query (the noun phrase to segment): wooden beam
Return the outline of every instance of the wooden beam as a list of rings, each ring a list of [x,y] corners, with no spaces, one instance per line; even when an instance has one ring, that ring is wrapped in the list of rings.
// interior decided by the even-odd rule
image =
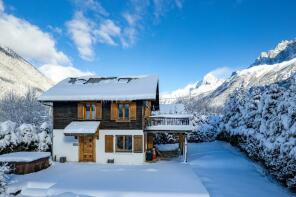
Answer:
[[[184,146],[185,140],[184,133],[179,133],[179,146],[182,156],[184,152]]]

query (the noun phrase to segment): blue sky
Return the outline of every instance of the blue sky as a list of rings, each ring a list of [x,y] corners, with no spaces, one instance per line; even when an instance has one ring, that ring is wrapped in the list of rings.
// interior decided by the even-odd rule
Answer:
[[[0,44],[12,48],[31,62],[49,77],[56,81],[70,75],[94,74],[101,75],[126,75],[155,74],[160,76],[161,91],[171,91],[184,86],[189,83],[199,80],[208,72],[212,72],[220,77],[225,77],[238,68],[248,67],[262,51],[273,48],[280,40],[296,38],[296,13],[294,9],[296,5],[296,1],[290,0],[170,0],[97,0],[50,0],[46,1],[28,0],[24,1],[16,0],[0,0]]]

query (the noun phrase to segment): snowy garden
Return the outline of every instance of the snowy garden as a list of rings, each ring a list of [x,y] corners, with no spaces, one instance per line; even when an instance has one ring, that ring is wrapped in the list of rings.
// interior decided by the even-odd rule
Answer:
[[[141,174],[149,180],[158,180],[151,193],[155,195],[164,195],[163,191],[156,185],[159,184],[166,188],[166,192],[171,195],[178,182],[167,182],[154,176],[152,172],[157,171],[168,181],[172,176],[176,180],[185,180],[187,185],[185,189],[178,189],[180,196],[189,195],[191,190],[195,195],[203,190],[203,184],[208,192],[201,193],[200,196],[208,196],[208,193],[212,196],[230,196],[237,192],[242,194],[236,196],[249,196],[261,192],[262,196],[267,195],[272,196],[290,196],[294,195],[275,181],[276,180],[293,190],[296,189],[296,75],[286,80],[265,87],[254,87],[248,90],[242,88],[238,89],[229,98],[222,113],[216,114],[206,114],[194,113],[193,119],[194,131],[188,134],[189,148],[189,165],[185,165],[179,160],[157,164],[150,164],[136,167],[126,166],[113,166],[89,165],[88,169],[97,171],[97,177],[105,174],[109,177],[119,176],[131,181],[130,184],[134,184],[135,177]],[[0,105],[1,120],[0,125],[0,154],[18,151],[48,151],[51,147],[51,128],[49,108],[37,102],[35,91],[30,91],[24,96],[18,96],[11,93],[2,99]],[[70,174],[64,168],[63,164],[54,163],[49,169],[24,176],[4,174],[10,169],[4,164],[0,169],[0,192],[4,192],[6,188],[8,179],[18,183],[15,187],[27,188],[26,193],[31,194],[30,181],[33,185],[41,179],[45,184],[50,183],[51,190],[46,189],[37,191],[44,192],[52,192],[53,196],[61,193],[74,191],[72,186],[62,183],[71,180],[75,186],[75,178],[82,177],[79,173],[83,172],[82,164],[66,164],[78,169],[76,174]],[[119,182],[116,186],[111,184],[114,180],[110,179],[110,185],[104,185],[110,188],[117,188],[114,193],[98,188],[94,189],[95,185],[89,185],[89,191],[79,190],[75,192],[87,195],[105,195],[122,193],[126,196],[137,196],[139,191],[126,192]],[[156,144],[177,144],[176,136],[168,134],[158,134],[156,138]],[[249,159],[237,150],[221,142],[211,142],[216,140],[220,140],[228,142],[232,145],[237,147],[247,155]],[[65,180],[50,176],[50,172],[67,177]],[[141,195],[147,195],[152,194],[144,189],[145,183],[138,187],[142,188]],[[168,146],[158,146],[165,150]],[[133,172],[127,176],[125,172]],[[96,177],[91,178],[100,182]],[[226,180],[230,185],[224,183]],[[238,184],[237,180],[242,180]],[[229,174],[224,173],[228,170]],[[232,188],[231,184],[236,186]]]
[[[290,188],[295,189],[296,187],[296,95],[296,74],[288,79],[268,86],[260,87],[254,87],[248,90],[241,88],[237,89],[230,97],[223,110],[222,114],[216,115],[205,115],[195,114],[194,119],[195,131],[189,134],[188,140],[192,142],[204,142],[216,140],[222,140],[240,148],[244,152],[253,160],[264,166],[269,173],[279,181]]]
[[[1,119],[0,124],[0,154],[21,151],[49,151],[51,147],[51,128],[49,118],[49,109],[37,101],[37,92],[30,89],[24,96],[20,96],[12,92],[11,92],[4,96],[0,102],[0,115]],[[4,191],[8,177],[5,173],[9,171],[9,167],[5,164],[0,167],[0,193]]]

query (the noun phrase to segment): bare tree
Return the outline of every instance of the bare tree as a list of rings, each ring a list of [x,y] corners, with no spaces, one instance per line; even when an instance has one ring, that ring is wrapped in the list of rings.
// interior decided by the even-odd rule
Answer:
[[[28,123],[36,125],[41,125],[44,121],[49,121],[51,117],[49,117],[49,107],[42,105],[37,99],[37,91],[34,89],[29,89],[25,94],[24,96],[20,96],[14,92],[12,91],[5,95],[0,101],[0,120],[4,121],[6,120],[10,120],[17,123],[19,125],[23,123]]]

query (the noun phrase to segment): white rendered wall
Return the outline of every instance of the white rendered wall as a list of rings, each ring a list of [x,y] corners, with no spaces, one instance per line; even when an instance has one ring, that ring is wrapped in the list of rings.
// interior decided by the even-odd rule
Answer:
[[[76,138],[73,136],[65,136],[64,134],[64,130],[62,129],[54,129],[53,132],[53,159],[56,155],[56,158],[58,161],[61,156],[65,156],[68,162],[69,161],[78,161],[78,156],[79,146],[78,139],[74,139]]]
[[[96,162],[99,163],[107,163],[108,158],[109,159],[114,159],[115,164],[140,164],[144,163],[145,159],[144,148],[144,134],[143,130],[99,130],[99,139],[97,139],[96,144]],[[116,147],[115,139],[116,141],[115,136],[118,135],[142,135],[143,137],[143,153],[139,153],[129,152],[131,153],[116,152],[115,145]],[[105,135],[113,135],[113,143],[114,147],[113,148],[114,152],[112,153],[105,153]],[[133,145],[134,147],[134,143],[133,141]]]

